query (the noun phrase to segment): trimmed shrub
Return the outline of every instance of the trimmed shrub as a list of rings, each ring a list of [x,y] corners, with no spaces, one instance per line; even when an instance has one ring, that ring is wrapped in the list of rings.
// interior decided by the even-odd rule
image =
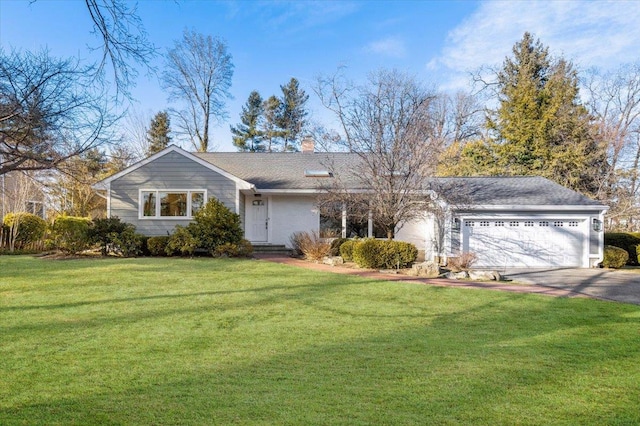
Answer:
[[[20,249],[29,244],[41,241],[47,228],[47,223],[40,217],[30,213],[21,212],[11,213],[5,215],[3,223],[5,237],[9,243],[12,239],[14,247]]]
[[[640,233],[614,232],[606,232],[604,235],[604,244],[606,245],[618,247],[624,249],[629,255],[628,263],[636,265],[640,264],[638,257],[639,254],[636,249],[636,246],[640,245]]]
[[[102,255],[106,256],[109,252],[118,250],[114,241],[119,238],[119,241],[125,245],[129,245],[130,241],[124,241],[128,237],[122,238],[117,237],[124,232],[131,234],[131,229],[135,231],[134,225],[123,222],[116,216],[110,218],[94,219],[88,231],[88,236],[90,243],[99,245]]]
[[[307,260],[318,261],[322,259],[330,254],[331,244],[327,241],[319,237],[318,233],[314,231],[310,232],[298,232],[291,234],[290,241],[295,251],[303,255]]]
[[[140,247],[140,253],[138,253],[142,256],[149,256],[151,255],[148,248],[148,241],[149,237],[145,235],[141,234],[137,234],[140,239],[141,246]]]
[[[341,245],[345,243],[349,239],[345,238],[336,238],[331,242],[330,251],[330,255],[333,256],[339,256],[340,254],[340,249]]]
[[[230,243],[226,243],[218,246],[214,251],[214,257],[251,257],[253,252],[253,248],[250,242],[246,239],[242,239],[239,243],[235,244]]]
[[[610,246],[608,245],[604,247],[604,256],[602,266],[606,268],[612,268],[617,269],[623,267],[627,262],[629,257],[629,253],[623,249],[615,246]]]
[[[62,215],[55,218],[51,228],[53,245],[57,249],[69,253],[76,254],[90,247],[90,241],[88,235],[91,222],[89,218]]]
[[[403,268],[409,266],[416,259],[418,252],[416,247],[412,244],[400,241],[386,240],[364,239],[353,247],[353,259],[360,267],[377,269],[384,268],[382,269]]]
[[[142,242],[143,236],[135,232],[135,226],[131,224],[126,224],[128,225],[121,233],[111,233],[110,237],[112,244],[109,250],[124,257],[134,257],[140,255],[142,252],[143,240]]]
[[[165,249],[165,253],[170,256],[176,254],[180,254],[183,256],[192,256],[198,246],[198,239],[193,236],[188,229],[177,224],[173,233],[169,238]]]
[[[343,259],[345,261],[349,262],[353,260],[353,250],[355,246],[360,240],[347,240],[340,245],[340,255]]]
[[[163,256],[167,255],[166,249],[170,238],[169,236],[159,236],[155,237],[149,237],[147,240],[147,249],[151,256]]]
[[[190,234],[198,243],[198,248],[201,248],[213,255],[217,246],[227,243],[233,244],[237,244],[244,238],[239,215],[234,213],[221,202],[214,198],[210,198],[208,202],[196,214],[193,222],[189,224],[186,228]]]

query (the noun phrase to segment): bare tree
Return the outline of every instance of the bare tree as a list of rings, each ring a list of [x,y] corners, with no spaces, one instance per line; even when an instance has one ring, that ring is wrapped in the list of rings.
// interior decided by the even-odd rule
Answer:
[[[180,101],[184,104],[184,108],[177,110],[171,110],[177,119],[177,125],[190,139],[196,150],[203,152],[209,151],[210,145],[210,139],[209,135],[211,119],[220,121],[227,117],[225,103],[231,96],[229,90],[231,86],[234,66],[226,45],[221,39],[203,35],[194,31],[184,30],[182,41],[176,41],[174,47],[168,51],[166,59],[166,67],[162,77],[163,87],[169,92],[169,101]]]
[[[588,106],[596,121],[597,137],[607,145],[607,167],[605,175],[601,179],[601,184],[598,197],[613,205],[608,215],[615,227],[625,227],[630,230],[638,227],[639,223],[637,203],[640,192],[639,162],[640,158],[640,63],[624,65],[616,71],[602,74],[596,70],[591,70],[582,83],[587,88]]]
[[[35,54],[13,50],[8,55],[0,48],[0,175],[15,170],[38,170],[54,168],[67,159],[109,142],[113,140],[112,127],[116,119],[110,113],[105,94],[91,83],[91,67],[81,66],[77,60],[52,59],[45,50]]]
[[[436,95],[424,88],[415,78],[396,71],[381,70],[371,76],[364,86],[354,86],[338,75],[327,78],[320,78],[315,90],[324,105],[335,113],[344,133],[339,145],[358,156],[357,164],[343,176],[338,176],[334,188],[327,188],[327,202],[334,202],[338,200],[356,205],[365,205],[375,224],[390,238],[406,223],[423,217],[429,206],[430,182],[442,143],[435,133],[433,108]],[[348,189],[347,181],[358,182],[357,186],[369,189],[358,192]]]
[[[98,49],[102,51],[102,57],[96,69],[97,75],[101,75],[106,67],[110,63],[113,73],[114,84],[117,90],[129,96],[129,90],[138,74],[134,64],[145,66],[150,71],[154,71],[149,62],[156,54],[156,49],[148,40],[146,32],[138,15],[136,4],[129,4],[122,0],[84,0],[94,25],[94,32],[101,41],[101,45]]]
[[[128,113],[124,121],[122,129],[122,134],[121,138],[124,144],[128,146],[133,154],[134,160],[140,160],[148,156],[149,148],[149,143],[148,136],[149,124],[152,120],[152,116],[150,112],[145,112],[134,109],[129,109]]]

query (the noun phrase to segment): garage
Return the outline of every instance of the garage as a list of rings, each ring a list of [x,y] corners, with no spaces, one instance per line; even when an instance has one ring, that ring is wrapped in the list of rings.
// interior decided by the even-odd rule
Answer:
[[[476,218],[463,220],[462,239],[463,252],[475,253],[478,258],[475,267],[526,267],[530,268],[549,267],[583,267],[587,263],[588,223],[585,219],[552,218],[548,219],[513,217],[515,218]]]

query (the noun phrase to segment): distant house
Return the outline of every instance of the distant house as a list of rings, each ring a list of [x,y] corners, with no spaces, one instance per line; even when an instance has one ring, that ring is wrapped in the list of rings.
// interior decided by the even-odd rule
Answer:
[[[106,192],[108,216],[116,216],[136,226],[138,231],[150,236],[167,235],[178,225],[185,225],[208,198],[215,197],[240,216],[246,237],[254,244],[290,244],[290,234],[299,231],[315,231],[323,233],[327,227],[336,226],[335,220],[323,216],[318,208],[319,180],[333,179],[353,167],[359,156],[351,153],[189,153],[175,146],[170,147],[96,184],[94,188]],[[492,268],[503,267],[593,267],[602,260],[603,250],[602,224],[607,207],[580,194],[540,177],[470,177],[434,179],[450,190],[464,191],[469,196],[464,205],[446,206],[445,220],[427,214],[424,219],[405,224],[396,234],[396,239],[414,243],[426,258],[456,256],[463,252],[474,252],[478,257],[477,266]],[[376,232],[371,223],[351,228],[347,215],[338,226],[343,236],[357,228],[360,236],[375,236]],[[346,180],[347,187],[352,190],[362,190],[357,183]]]
[[[21,171],[13,171],[0,176],[0,211],[2,220],[6,214],[17,212],[27,212],[45,218],[46,212],[46,194],[41,184],[30,173]]]

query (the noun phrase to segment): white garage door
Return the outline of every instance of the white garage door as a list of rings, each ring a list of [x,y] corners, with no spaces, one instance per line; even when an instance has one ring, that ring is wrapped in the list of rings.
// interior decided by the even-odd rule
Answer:
[[[584,227],[588,225],[584,220],[535,220],[509,219],[505,220],[485,219],[465,220],[462,233],[463,250],[475,253],[479,258],[474,266],[495,268],[508,267],[578,267],[583,266],[583,256],[587,233]]]

